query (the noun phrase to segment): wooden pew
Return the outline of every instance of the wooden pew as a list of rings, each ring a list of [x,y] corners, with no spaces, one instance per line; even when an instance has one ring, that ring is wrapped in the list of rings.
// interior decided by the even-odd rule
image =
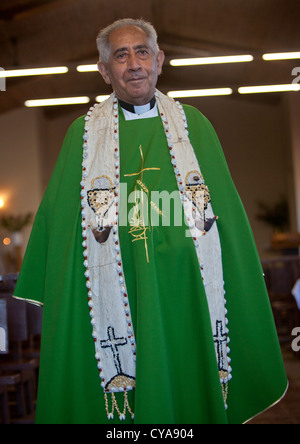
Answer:
[[[0,424],[10,424],[10,416],[9,412],[8,399],[7,386],[5,385],[0,384]]]
[[[3,424],[10,424],[9,393],[13,389],[16,394],[17,405],[18,411],[20,416],[24,414],[25,410],[25,401],[24,392],[21,380],[21,375],[17,372],[3,372],[0,364],[0,401],[1,413],[0,417]],[[8,342],[7,303],[6,299],[0,299],[0,355],[6,355],[9,353]]]
[[[0,299],[0,354],[6,354],[8,350],[8,336],[7,317],[7,307],[6,300],[2,299]]]
[[[292,290],[296,282],[300,277],[300,256],[282,256],[266,260],[262,260],[262,265],[264,270],[266,283],[274,316],[280,343],[292,343],[292,338],[291,333],[294,328],[300,326],[300,312],[297,306],[296,300],[292,294]]]
[[[7,309],[5,300],[0,299],[0,354],[3,355],[8,352],[8,339],[7,318]],[[7,387],[3,382],[1,385],[1,376],[0,379],[0,421],[4,424],[10,424],[10,416],[9,412],[8,401]]]
[[[29,356],[25,354],[23,350],[24,344],[30,344],[30,339],[28,321],[30,318],[33,323],[33,312],[27,307],[30,305],[23,301],[18,300],[12,297],[16,280],[16,275],[8,275],[0,278],[0,298],[6,302],[7,312],[7,324],[9,351],[4,355],[0,355],[0,386],[5,386],[9,393],[10,397],[13,393],[17,409],[17,416],[23,418],[33,415],[35,408],[34,403],[36,398],[37,384],[37,375],[39,363],[38,356]]]

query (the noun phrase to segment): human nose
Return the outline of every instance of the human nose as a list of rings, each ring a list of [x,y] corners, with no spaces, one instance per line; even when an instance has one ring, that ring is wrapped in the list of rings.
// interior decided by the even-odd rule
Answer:
[[[132,71],[136,71],[140,69],[141,67],[139,60],[135,53],[132,53],[128,58],[128,70]]]

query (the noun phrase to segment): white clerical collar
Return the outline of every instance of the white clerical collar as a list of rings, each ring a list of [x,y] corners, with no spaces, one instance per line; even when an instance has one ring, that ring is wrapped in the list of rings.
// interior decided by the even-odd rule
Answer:
[[[143,118],[155,117],[158,115],[156,101],[155,95],[149,103],[140,106],[132,105],[120,100],[119,101],[120,107],[121,105],[126,120],[133,120]]]
[[[155,104],[154,108],[151,109],[147,111],[142,114],[133,113],[123,108],[122,109],[124,116],[126,121],[130,120],[134,120],[150,118],[157,117],[158,115],[158,111],[157,104]]]

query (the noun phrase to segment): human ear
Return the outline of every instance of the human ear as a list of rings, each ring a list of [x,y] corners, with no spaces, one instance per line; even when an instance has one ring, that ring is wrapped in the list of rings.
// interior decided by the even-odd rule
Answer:
[[[107,68],[104,62],[99,61],[97,64],[98,70],[101,75],[103,78],[106,84],[111,85],[111,82]]]
[[[162,67],[165,59],[165,55],[163,51],[161,50],[160,50],[157,55],[157,60],[158,74],[159,76],[162,72]]]

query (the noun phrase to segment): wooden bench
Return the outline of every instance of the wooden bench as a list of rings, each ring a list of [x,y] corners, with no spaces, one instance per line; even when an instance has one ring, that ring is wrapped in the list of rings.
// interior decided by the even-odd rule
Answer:
[[[35,309],[31,309],[30,304],[16,299],[12,297],[15,283],[16,282],[15,275],[12,276],[5,276],[0,279],[0,300],[5,301],[6,309],[8,348],[5,354],[0,354],[0,387],[2,387],[3,398],[5,403],[5,390],[8,395],[10,400],[13,399],[17,417],[22,418],[34,414],[37,389],[37,377],[39,365],[39,349],[35,350],[36,354],[31,353],[32,337],[40,332],[41,320],[41,313],[38,312],[37,328],[34,328],[34,318],[37,313]],[[24,352],[24,344],[28,353]],[[33,307],[38,309],[40,307]]]
[[[292,290],[295,284],[300,277],[300,256],[283,256],[275,258],[261,261],[264,270],[266,283],[269,295],[280,343],[288,343],[292,341],[291,333],[294,328],[300,326],[300,313],[295,299],[292,293]]]
[[[0,354],[6,354],[8,351],[8,342],[7,321],[7,313],[6,300],[0,299]],[[10,417],[9,412],[8,401],[7,384],[1,384],[1,376],[0,378],[0,421],[4,424],[10,424]]]
[[[8,398],[7,389],[6,385],[1,385],[1,381],[0,383],[0,424],[2,421],[2,424],[10,424],[10,417],[8,403]]]

